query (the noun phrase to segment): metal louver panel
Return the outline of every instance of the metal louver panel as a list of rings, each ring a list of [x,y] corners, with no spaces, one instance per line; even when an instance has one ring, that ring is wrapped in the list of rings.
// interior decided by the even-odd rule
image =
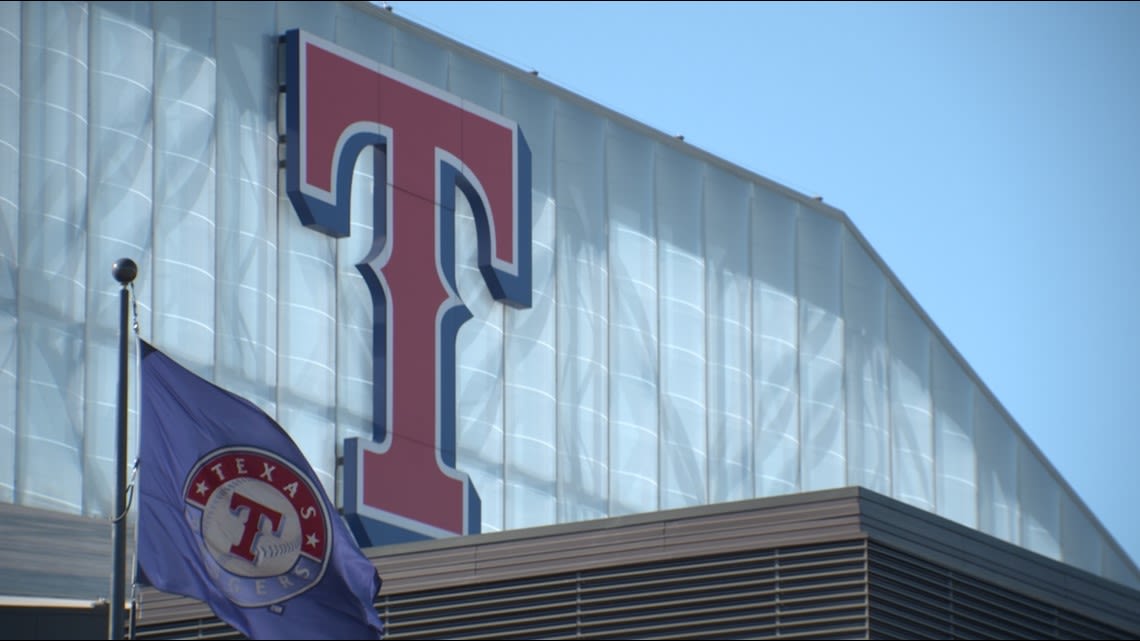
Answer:
[[[660,638],[736,638],[761,636],[866,637],[865,543],[861,539],[853,542],[718,555],[561,574],[537,580],[499,582],[394,596],[381,600],[390,638]]]
[[[927,561],[872,540],[869,545],[870,623],[872,637],[888,639],[946,638],[1121,639],[1136,638],[1128,632]]]
[[[477,583],[444,589],[412,592],[384,597],[377,604],[385,621],[388,639],[509,639],[578,638],[733,639],[778,636],[788,638],[867,638],[866,541],[862,540],[698,557],[508,581]],[[148,626],[136,638],[241,638],[214,618],[196,618],[185,622]]]

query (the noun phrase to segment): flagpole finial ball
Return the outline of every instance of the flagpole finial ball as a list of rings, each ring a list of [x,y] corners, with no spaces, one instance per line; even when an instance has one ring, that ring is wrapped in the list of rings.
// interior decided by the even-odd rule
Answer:
[[[112,269],[112,273],[115,279],[124,286],[130,283],[136,278],[138,271],[136,263],[131,258],[120,258],[113,263]]]

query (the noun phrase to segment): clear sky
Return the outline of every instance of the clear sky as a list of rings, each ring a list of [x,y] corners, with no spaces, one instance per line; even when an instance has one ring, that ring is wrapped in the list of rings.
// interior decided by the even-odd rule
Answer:
[[[683,134],[686,142],[843,210],[1007,410],[1134,560],[1140,561],[1140,374],[1140,3],[1074,3],[488,2],[389,2],[395,13],[466,44],[669,134]]]

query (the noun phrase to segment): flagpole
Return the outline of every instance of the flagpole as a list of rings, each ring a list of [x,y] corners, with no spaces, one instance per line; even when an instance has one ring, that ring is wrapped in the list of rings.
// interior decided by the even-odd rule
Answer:
[[[113,545],[111,599],[109,608],[108,639],[114,640],[122,638],[124,627],[126,544],[126,469],[128,400],[127,396],[128,324],[130,294],[128,287],[137,275],[137,264],[129,258],[121,258],[112,265],[112,275],[121,284],[120,303],[119,370],[115,467],[116,471],[115,501],[112,533]]]

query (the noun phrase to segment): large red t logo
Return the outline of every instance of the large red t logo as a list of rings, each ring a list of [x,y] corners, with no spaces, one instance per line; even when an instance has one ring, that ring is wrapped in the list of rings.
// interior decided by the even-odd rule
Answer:
[[[469,201],[477,224],[479,268],[493,297],[518,308],[531,306],[530,153],[519,127],[503,117],[301,31],[286,32],[286,190],[304,225],[338,238],[349,234],[349,195],[353,166],[360,152],[370,147],[376,156],[373,248],[358,266],[370,288],[374,307],[374,424],[372,441],[345,440],[344,509],[362,546],[479,532],[480,501],[466,474],[456,471],[455,340],[459,327],[471,316],[456,293],[454,256],[454,215],[456,186]]]

